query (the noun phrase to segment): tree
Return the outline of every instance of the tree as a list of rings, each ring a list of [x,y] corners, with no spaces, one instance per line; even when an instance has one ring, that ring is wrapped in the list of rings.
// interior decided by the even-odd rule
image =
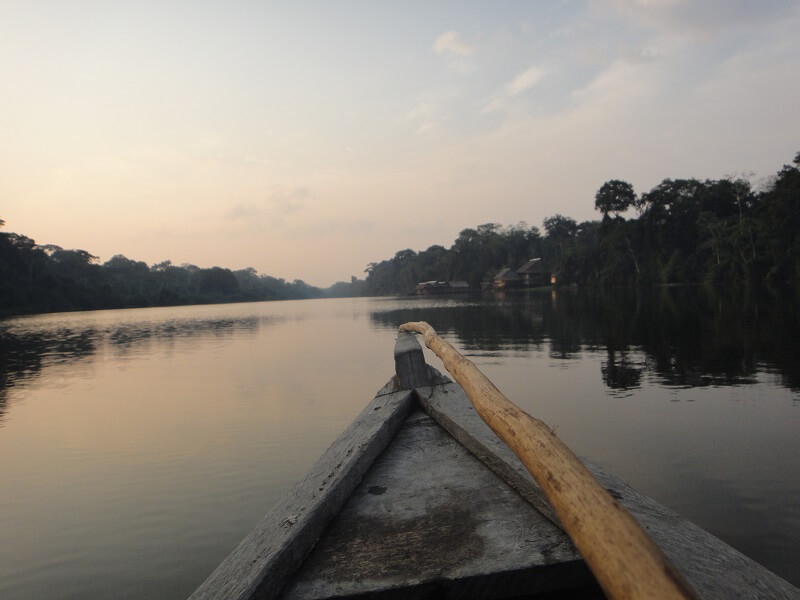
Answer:
[[[258,274],[256,269],[252,267],[249,267],[232,272],[239,285],[239,289],[243,292],[253,295],[257,293],[259,282]]]
[[[558,214],[544,219],[543,225],[548,237],[559,242],[565,241],[573,237],[578,231],[578,227],[577,223],[574,219]]]
[[[600,211],[606,216],[610,212],[617,214],[625,211],[636,204],[636,196],[632,184],[619,180],[609,180],[600,187],[595,196],[595,208]]]
[[[759,230],[757,237],[767,278],[777,281],[797,281],[800,276],[800,168],[786,165],[776,176],[770,188],[762,193],[755,214]],[[794,161],[800,166],[800,152]]]
[[[151,267],[152,272],[164,272],[173,266],[171,260],[165,260],[158,263],[154,263]]]
[[[58,249],[52,253],[51,257],[53,261],[59,264],[72,267],[72,266],[81,267],[94,264],[98,257],[93,255],[86,251],[81,249],[69,249],[71,250]]]
[[[216,266],[209,269],[200,269],[197,273],[199,288],[200,293],[209,294],[231,294],[239,290],[239,284],[235,276],[229,269],[224,269]]]
[[[142,261],[134,261],[120,254],[116,254],[101,266],[109,272],[123,276],[130,277],[145,277],[149,272],[147,265]]]

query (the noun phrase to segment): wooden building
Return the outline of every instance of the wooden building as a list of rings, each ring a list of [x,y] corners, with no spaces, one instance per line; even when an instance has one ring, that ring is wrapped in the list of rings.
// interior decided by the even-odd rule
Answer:
[[[504,289],[521,286],[523,282],[522,277],[515,270],[508,268],[503,269],[494,276],[492,283],[494,289]]]
[[[545,286],[555,282],[552,279],[553,275],[551,271],[541,258],[532,258],[516,271],[521,277],[523,285],[532,287]]]
[[[447,294],[463,292],[469,292],[470,290],[469,284],[465,281],[459,281],[444,282],[446,281],[431,281],[418,283],[416,287],[416,293],[419,295],[432,295]]]

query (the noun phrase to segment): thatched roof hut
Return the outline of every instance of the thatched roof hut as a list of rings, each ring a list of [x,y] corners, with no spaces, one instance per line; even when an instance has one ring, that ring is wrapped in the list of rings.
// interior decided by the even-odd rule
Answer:
[[[494,288],[500,289],[510,287],[514,287],[520,285],[523,280],[515,270],[508,268],[503,269],[495,275],[492,282]]]
[[[532,258],[517,270],[525,285],[537,286],[550,284],[552,273],[548,265],[540,258]]]

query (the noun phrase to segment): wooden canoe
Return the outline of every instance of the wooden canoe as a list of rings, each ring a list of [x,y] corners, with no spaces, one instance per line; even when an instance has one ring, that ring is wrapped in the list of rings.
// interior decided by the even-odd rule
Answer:
[[[399,333],[395,350],[396,373],[308,472],[191,596],[191,600],[239,600],[262,599],[310,600],[334,598],[462,598],[469,599],[534,598],[604,598],[603,593],[533,478],[518,459],[475,413],[462,388],[425,363],[422,351],[413,334]],[[583,464],[609,493],[630,512],[701,598],[800,598],[800,590],[699,527],[583,459]]]

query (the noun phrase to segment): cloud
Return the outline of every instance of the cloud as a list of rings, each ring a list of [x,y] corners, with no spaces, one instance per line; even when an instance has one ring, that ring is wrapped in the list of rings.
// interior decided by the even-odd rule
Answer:
[[[474,46],[465,41],[461,35],[455,31],[449,31],[440,35],[436,40],[433,46],[434,51],[438,54],[446,55],[453,54],[460,56],[466,56],[471,55],[474,51]]]
[[[429,118],[433,112],[434,107],[431,103],[425,102],[419,102],[413,109],[406,114],[406,120],[420,120]]]
[[[309,236],[317,239],[321,237],[336,237],[340,235],[350,236],[353,235],[361,235],[376,230],[376,223],[370,219],[356,218],[351,219],[327,219],[324,221],[318,221],[301,223],[291,229],[287,234],[289,238],[307,239]]]
[[[232,207],[224,214],[224,218],[230,220],[246,219],[251,218],[259,214],[262,211],[258,207],[252,204],[245,205],[237,205]]]
[[[486,103],[484,107],[480,110],[480,114],[485,115],[496,113],[501,113],[509,111],[509,106],[508,102],[506,98],[493,98]]]
[[[532,67],[516,75],[512,81],[506,85],[506,90],[509,95],[515,95],[534,87],[545,74],[545,70],[539,67]]]
[[[307,187],[303,187],[287,191],[280,188],[273,191],[269,199],[269,202],[274,211],[283,216],[289,215],[297,212],[305,208],[305,200],[313,196]]]
[[[415,133],[419,135],[429,133],[441,129],[441,124],[437,117],[436,104],[428,102],[421,101],[411,110],[405,116],[406,120],[412,123],[415,128]]]
[[[284,225],[284,218],[305,209],[306,200],[314,196],[307,187],[299,187],[287,190],[280,186],[274,186],[269,193],[266,198],[254,203],[242,203],[231,206],[222,216],[226,221],[244,221],[252,223],[263,223],[268,222],[274,225]]]
[[[796,9],[797,3],[793,0],[769,0],[762,2],[754,2],[750,0],[705,0],[698,2],[687,0],[611,0],[611,4],[618,14],[640,24],[660,29],[684,32],[688,30],[697,33],[707,34],[730,28],[742,27],[751,28],[754,24],[777,21]]]
[[[286,163],[282,161],[270,159],[269,158],[254,156],[249,156],[244,159],[247,163],[270,167],[281,166],[285,165]]]
[[[662,69],[648,69],[646,65],[634,63],[620,59],[614,62],[587,85],[572,92],[569,97],[576,102],[576,106],[584,106],[597,108],[601,107],[605,110],[615,107],[626,107],[641,106],[656,101],[665,84],[665,75]]]
[[[519,95],[537,85],[541,78],[547,74],[548,70],[535,66],[518,73],[511,81],[488,97],[477,103],[480,108],[479,113],[483,115],[499,114],[509,116],[514,114],[521,115],[526,112],[527,101]]]
[[[433,121],[431,122],[427,122],[421,125],[415,132],[416,134],[421,135],[439,130],[441,128],[441,124],[437,122]]]

